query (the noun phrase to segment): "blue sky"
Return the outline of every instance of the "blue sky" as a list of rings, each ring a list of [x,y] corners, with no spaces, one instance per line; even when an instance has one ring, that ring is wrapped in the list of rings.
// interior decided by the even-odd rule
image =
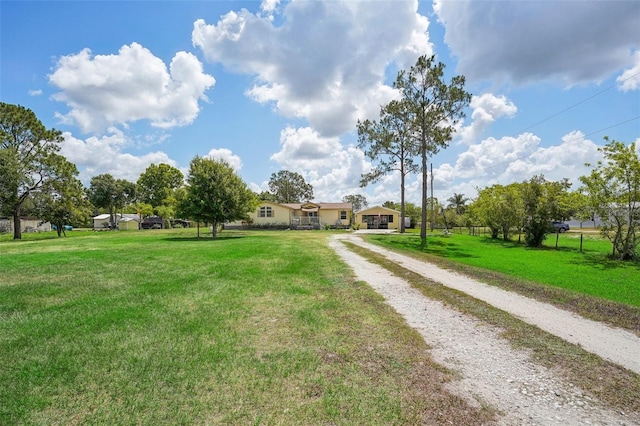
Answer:
[[[314,187],[315,201],[334,202],[349,194],[365,194],[370,205],[399,200],[399,178],[395,174],[361,190],[358,180],[372,165],[357,146],[356,120],[377,118],[380,106],[397,96],[391,87],[398,69],[408,69],[421,54],[435,54],[446,66],[447,79],[456,74],[464,75],[473,100],[449,147],[433,157],[435,196],[444,201],[455,192],[474,197],[476,188],[525,180],[538,173],[552,180],[569,178],[577,189],[579,176],[589,173],[584,162],[597,162],[604,135],[628,143],[640,140],[640,2],[634,0],[578,1],[376,0],[224,1],[0,1],[0,100],[32,109],[45,125],[64,131],[63,154],[78,166],[81,180],[87,185],[92,176],[104,173],[133,181],[152,163],[168,163],[186,172],[194,155],[226,158],[254,191],[266,190],[270,175],[283,169],[299,172]],[[407,200],[419,204],[420,177],[411,175],[407,183]]]

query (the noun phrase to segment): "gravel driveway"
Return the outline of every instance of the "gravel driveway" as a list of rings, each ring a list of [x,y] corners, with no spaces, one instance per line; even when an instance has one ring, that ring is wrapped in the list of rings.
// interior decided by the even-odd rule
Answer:
[[[531,362],[527,352],[514,349],[499,335],[500,330],[445,306],[440,302],[429,299],[405,281],[347,249],[340,241],[346,240],[381,254],[400,265],[433,280],[465,292],[546,330],[633,371],[640,372],[640,339],[631,333],[611,328],[539,302],[492,287],[421,261],[387,251],[364,241],[355,234],[337,234],[332,237],[329,244],[355,272],[357,279],[366,282],[384,297],[389,304],[406,319],[408,325],[416,329],[430,346],[433,359],[444,366],[460,372],[461,379],[447,385],[450,391],[463,397],[474,404],[489,404],[504,414],[497,423],[501,425],[640,425],[640,413],[621,413],[605,409],[573,385],[565,382],[546,368]]]

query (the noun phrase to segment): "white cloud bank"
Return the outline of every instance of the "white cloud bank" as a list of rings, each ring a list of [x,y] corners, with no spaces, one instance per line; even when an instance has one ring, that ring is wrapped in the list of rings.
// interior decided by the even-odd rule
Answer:
[[[226,148],[213,148],[203,157],[216,160],[223,160],[227,162],[235,171],[237,174],[242,168],[242,162],[241,158],[230,150]]]
[[[164,62],[138,43],[121,47],[117,54],[94,56],[89,49],[84,49],[78,53],[61,57],[56,64],[55,70],[49,77],[49,82],[60,90],[53,98],[68,105],[71,110],[66,114],[57,114],[64,123],[77,125],[83,132],[99,132],[112,125],[124,125],[141,120],[149,120],[152,126],[163,128],[188,125],[193,122],[200,110],[198,102],[207,99],[204,93],[216,83],[214,77],[204,73],[202,63],[191,53],[179,52],[174,56],[168,70]]]
[[[79,179],[88,187],[91,178],[97,175],[108,173],[118,179],[125,179],[135,183],[140,175],[151,164],[165,163],[174,166],[178,165],[163,151],[149,152],[139,157],[122,151],[132,145],[123,132],[111,126],[107,131],[106,135],[90,137],[84,140],[76,138],[69,132],[63,132],[64,141],[61,146],[61,153],[71,162],[82,168]]]
[[[322,136],[333,137],[353,129],[358,118],[376,116],[381,105],[386,104],[396,93],[384,84],[385,73],[391,63],[403,68],[412,65],[420,54],[431,54],[432,48],[427,36],[428,20],[417,13],[418,1],[336,1],[297,1],[278,6],[277,1],[264,1],[261,7],[270,13],[280,13],[282,25],[275,25],[274,20],[244,9],[227,13],[216,24],[208,24],[202,19],[195,21],[192,36],[193,45],[201,49],[208,61],[221,63],[230,70],[256,77],[255,84],[245,93],[258,102],[272,104],[277,112],[285,116],[306,119],[312,128]]]
[[[280,164],[282,168],[299,173],[314,187],[314,194],[316,200],[329,202],[339,200],[345,195],[363,192],[359,187],[360,175],[369,168],[369,164],[366,160],[362,151],[352,146],[344,148],[338,137],[324,137],[310,127],[296,129],[288,127],[281,132],[280,141],[281,150],[271,156],[271,160]],[[266,182],[261,187],[266,190]]]
[[[457,71],[473,81],[484,80],[499,82],[511,81],[520,84],[545,80],[559,81],[568,86],[578,83],[600,81],[621,69],[633,65],[632,51],[640,49],[640,2],[623,0],[599,1],[485,1],[463,0],[454,1],[434,0],[434,10],[445,29],[445,41],[459,61]]]

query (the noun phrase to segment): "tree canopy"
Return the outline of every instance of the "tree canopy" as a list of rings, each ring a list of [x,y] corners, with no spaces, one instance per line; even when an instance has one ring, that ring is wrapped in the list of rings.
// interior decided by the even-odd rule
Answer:
[[[597,163],[593,168],[590,175],[581,177],[580,179],[589,198],[589,203],[594,211],[603,219],[602,234],[612,242],[614,256],[622,260],[628,260],[637,258],[640,239],[638,232],[640,225],[640,160],[635,143],[625,144],[605,137],[607,144],[599,150],[604,153],[604,160]]]
[[[111,229],[115,229],[116,223],[115,214],[117,209],[121,209],[127,204],[127,200],[132,200],[134,196],[131,195],[131,191],[134,191],[135,185],[130,182],[123,179],[116,179],[110,174],[102,174],[93,177],[90,182],[90,186],[87,192],[89,201],[96,207],[108,210],[110,216],[109,225]]]
[[[535,176],[521,184],[522,199],[524,204],[524,223],[525,243],[530,246],[535,247],[541,246],[549,230],[550,225],[553,220],[564,220],[571,216],[571,212],[566,210],[566,204],[561,201],[567,196],[569,187],[571,186],[567,179],[558,182],[548,181],[541,175]]]
[[[187,178],[186,192],[179,202],[178,207],[179,214],[183,217],[210,224],[212,228],[212,238],[216,239],[218,226],[228,221],[247,219],[248,213],[256,208],[258,199],[237,174],[229,163],[223,160],[211,159],[196,156],[191,162]]]
[[[172,210],[175,201],[174,192],[184,184],[184,178],[183,174],[179,169],[167,164],[162,163],[160,164],[151,164],[139,177],[137,183],[137,198],[140,202],[151,205],[161,217],[165,215]],[[159,208],[164,205],[166,208]]]
[[[472,204],[470,209],[472,216],[490,229],[492,239],[498,238],[501,231],[504,240],[508,240],[511,228],[518,227],[522,225],[524,213],[524,207],[521,192],[521,184],[512,184],[505,186],[497,184],[490,187],[485,188],[479,191],[476,201]]]
[[[358,121],[357,127],[358,133],[358,146],[364,149],[365,155],[377,163],[371,171],[362,175],[360,186],[363,187],[370,183],[376,182],[382,177],[396,171],[400,173],[400,190],[401,198],[400,207],[401,217],[405,218],[405,181],[408,174],[418,172],[419,166],[414,162],[414,158],[418,152],[416,143],[410,136],[409,131],[410,125],[409,102],[393,100],[388,104],[381,108],[379,121]],[[400,220],[400,233],[404,232],[404,220]]]
[[[352,211],[356,212],[368,207],[368,203],[366,197],[360,194],[353,194],[351,195],[347,195],[342,198],[343,203],[352,203]]]
[[[64,232],[64,226],[73,223],[83,222],[90,214],[91,206],[85,195],[84,188],[81,182],[76,177],[78,173],[76,166],[70,162],[61,160],[61,165],[60,172],[56,178],[50,180],[44,190],[34,194],[33,199],[35,212],[41,220],[50,222],[55,228],[59,238]]]
[[[303,176],[297,173],[286,170],[282,170],[277,173],[272,174],[268,183],[271,194],[273,194],[273,201],[279,203],[298,203],[313,200],[314,196],[312,186],[306,182]]]
[[[57,154],[63,139],[60,131],[46,128],[31,110],[20,106],[0,102],[0,208],[6,213],[13,217],[14,229],[14,239],[21,239],[21,226],[20,221],[22,204],[31,196],[40,191],[52,180],[64,172],[66,159]]]
[[[447,147],[455,130],[455,126],[464,116],[464,110],[468,105],[472,96],[464,90],[465,76],[453,76],[448,85],[444,80],[444,63],[435,63],[435,56],[427,57],[422,55],[409,70],[401,70],[398,74],[394,87],[400,90],[402,98],[402,108],[407,121],[407,137],[421,159],[420,168],[422,175],[422,216],[420,236],[423,245],[426,244],[427,206],[428,171],[427,164],[428,157],[434,155],[442,148]]]

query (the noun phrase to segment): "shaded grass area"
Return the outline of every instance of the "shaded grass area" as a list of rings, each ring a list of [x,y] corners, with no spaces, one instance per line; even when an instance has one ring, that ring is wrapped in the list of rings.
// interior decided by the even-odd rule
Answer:
[[[193,229],[140,232],[78,233],[69,238],[0,243],[0,424],[469,424],[484,424],[494,416],[490,409],[469,407],[463,400],[444,391],[441,386],[454,377],[430,360],[425,342],[366,284],[354,281],[349,270],[325,244],[326,232],[225,232],[220,239],[196,238]]]
[[[404,279],[428,297],[440,301],[464,313],[472,315],[503,330],[501,334],[514,347],[531,351],[531,359],[558,373],[569,381],[603,402],[625,412],[640,412],[640,375],[636,374],[585,351],[578,346],[571,344],[536,327],[521,321],[509,314],[459,291],[429,280],[390,261],[383,256],[351,243],[344,243],[353,251]]]
[[[586,243],[590,248],[581,253],[575,248],[567,247],[571,244],[580,244],[570,235],[560,235],[565,248],[561,250],[549,248],[529,249],[515,243],[492,240],[487,238],[454,234],[448,237],[440,236],[429,237],[426,248],[422,248],[418,236],[409,235],[369,235],[366,239],[371,242],[441,266],[448,269],[454,269],[487,283],[550,303],[589,318],[629,330],[640,335],[640,265],[610,260],[606,257],[607,242],[595,240]]]

